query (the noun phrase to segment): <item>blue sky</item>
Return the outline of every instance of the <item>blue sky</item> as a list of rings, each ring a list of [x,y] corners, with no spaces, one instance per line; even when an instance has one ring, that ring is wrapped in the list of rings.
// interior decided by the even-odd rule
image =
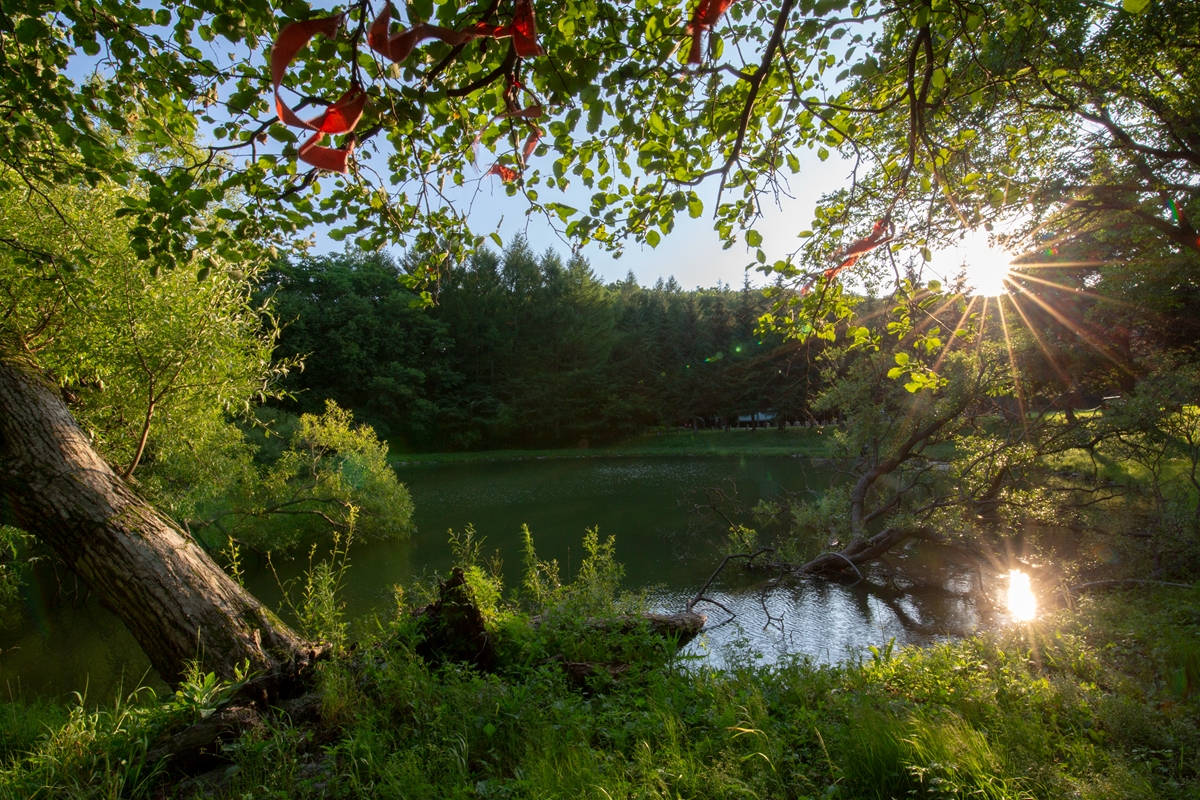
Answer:
[[[720,282],[740,287],[746,274],[745,266],[754,260],[753,252],[738,244],[725,251],[713,227],[712,212],[719,183],[715,176],[697,190],[705,205],[705,213],[695,220],[684,214],[678,218],[674,230],[654,248],[631,243],[617,260],[593,244],[581,251],[603,282],[622,281],[630,270],[642,285],[651,285],[659,278],[674,276],[683,288],[711,287]],[[764,219],[754,226],[764,237],[763,247],[770,261],[785,257],[800,245],[799,232],[812,228],[813,210],[820,196],[848,184],[851,163],[832,156],[824,163],[813,152],[801,157],[801,174],[788,177],[792,195],[764,208]],[[540,217],[525,217],[526,204],[520,196],[508,197],[498,177],[483,178],[480,195],[471,209],[471,222],[482,232],[491,232],[503,218],[499,231],[505,242],[523,230],[536,253],[550,246],[565,255],[570,249]],[[539,188],[540,199],[587,207],[586,193],[574,200],[555,189]],[[761,273],[750,271],[751,285],[763,285],[769,281]]]

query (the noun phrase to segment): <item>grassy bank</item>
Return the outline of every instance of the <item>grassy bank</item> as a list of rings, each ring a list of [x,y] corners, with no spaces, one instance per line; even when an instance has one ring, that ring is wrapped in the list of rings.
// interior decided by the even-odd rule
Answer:
[[[825,457],[829,455],[829,440],[836,428],[832,426],[817,428],[799,428],[720,431],[716,430],[676,431],[638,436],[608,445],[595,447],[530,450],[506,450],[436,453],[404,453],[394,446],[389,447],[389,459],[394,463],[456,462],[545,458],[621,457],[714,455],[721,456],[784,455],[788,456]]]
[[[1156,588],[1090,598],[1032,623],[925,649],[869,651],[852,663],[822,667],[800,657],[767,667],[745,652],[732,670],[719,672],[673,659],[655,638],[642,634],[603,640],[565,615],[535,633],[516,616],[496,624],[498,667],[489,673],[453,664],[431,667],[414,651],[421,635],[405,616],[384,625],[376,639],[320,669],[320,714],[308,720],[280,715],[225,745],[216,768],[199,783],[160,773],[144,761],[147,741],[202,714],[212,701],[198,685],[164,705],[144,697],[97,712],[13,703],[0,710],[0,796],[49,798],[197,796],[206,791],[229,798],[745,798],[915,797],[1052,798],[1175,798],[1200,796],[1200,590]],[[575,686],[551,656],[558,651],[569,660],[624,660],[629,671]]]

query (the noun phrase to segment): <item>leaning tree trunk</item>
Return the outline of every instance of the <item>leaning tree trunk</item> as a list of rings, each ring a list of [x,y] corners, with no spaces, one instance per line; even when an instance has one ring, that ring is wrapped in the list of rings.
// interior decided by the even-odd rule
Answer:
[[[123,620],[166,683],[178,685],[188,662],[198,660],[203,669],[229,679],[238,665],[248,661],[252,669],[268,669],[301,652],[306,643],[228,576],[189,537],[131,490],[93,449],[54,388],[30,368],[13,359],[0,357],[0,522],[17,527],[49,544],[111,611]]]
[[[848,545],[840,551],[821,554],[816,558],[796,568],[797,572],[814,575],[845,575],[847,567],[860,575],[857,570],[858,565],[873,561],[910,538],[922,539],[940,544],[945,544],[943,538],[937,535],[931,528],[920,526],[907,528],[888,528],[872,537],[857,537]]]

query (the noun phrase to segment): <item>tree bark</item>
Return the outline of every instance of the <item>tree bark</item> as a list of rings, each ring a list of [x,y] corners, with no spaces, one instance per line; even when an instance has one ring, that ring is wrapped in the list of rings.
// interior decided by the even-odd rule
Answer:
[[[817,575],[837,575],[844,574],[847,568],[857,571],[857,565],[874,560],[911,538],[917,538],[941,544],[944,540],[929,527],[913,527],[911,528],[889,528],[870,538],[858,537],[843,549],[837,552],[825,553],[797,568],[798,573]]]
[[[195,542],[132,491],[97,454],[56,391],[33,367],[0,353],[0,522],[18,527],[45,542],[128,627],[164,680],[174,686],[181,681],[188,662],[198,661],[203,669],[231,679],[237,666],[247,662],[252,670],[269,669],[301,652],[306,643],[219,568]]]

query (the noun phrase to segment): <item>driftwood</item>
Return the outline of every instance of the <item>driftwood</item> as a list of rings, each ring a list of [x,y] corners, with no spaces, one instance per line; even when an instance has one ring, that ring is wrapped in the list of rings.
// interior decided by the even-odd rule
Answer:
[[[625,631],[632,631],[642,622],[648,623],[650,632],[668,639],[674,639],[679,647],[688,642],[700,633],[707,621],[707,615],[688,610],[681,612],[667,614],[653,613],[644,613],[638,617],[627,618],[620,628]]]

